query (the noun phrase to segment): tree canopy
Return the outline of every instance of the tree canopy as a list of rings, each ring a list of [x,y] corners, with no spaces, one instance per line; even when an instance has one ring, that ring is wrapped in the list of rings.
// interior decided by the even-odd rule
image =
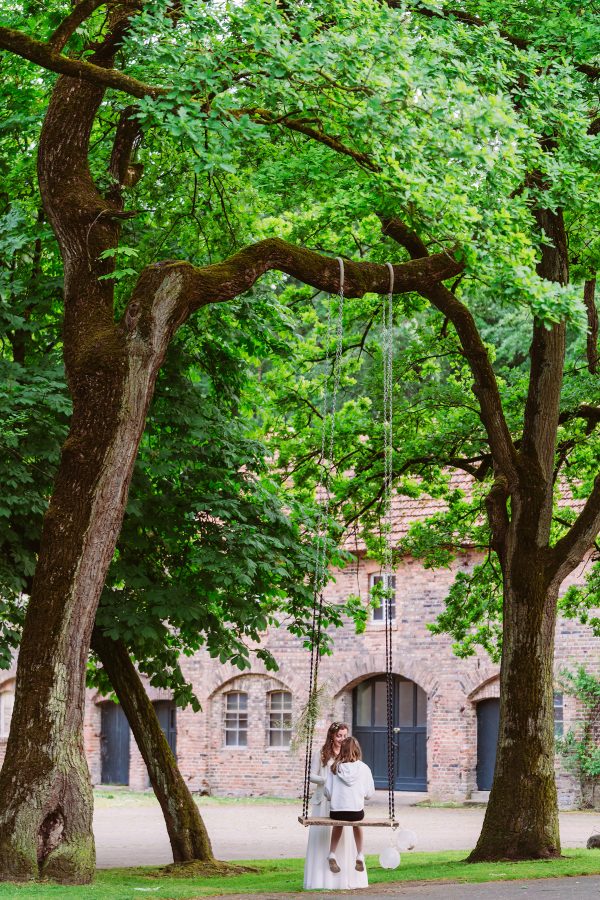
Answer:
[[[41,360],[45,384],[58,384],[55,350],[62,349],[73,412],[47,514],[23,637],[23,670],[35,647],[46,679],[37,707],[52,709],[57,652],[75,684],[121,524],[130,475],[140,445],[137,479],[145,500],[130,507],[131,545],[159,549],[160,596],[141,604],[154,618],[143,637],[146,651],[160,631],[165,597],[173,599],[175,570],[189,588],[202,562],[207,597],[232,574],[217,566],[211,526],[228,522],[224,547],[236,548],[231,502],[253,536],[258,505],[287,552],[295,544],[306,567],[292,508],[285,535],[279,530],[270,477],[250,442],[260,435],[269,439],[271,459],[306,503],[317,481],[313,435],[319,391],[326,377],[321,293],[340,289],[337,256],[345,257],[346,347],[335,491],[340,516],[370,529],[369,548],[377,552],[382,460],[376,322],[380,300],[389,287],[388,260],[394,264],[396,341],[394,470],[399,491],[449,493],[450,509],[432,528],[414,530],[406,546],[434,563],[446,563],[464,536],[490,550],[490,568],[455,586],[446,627],[492,648],[497,626],[477,631],[476,617],[497,612],[491,566],[501,569],[504,613],[501,732],[495,784],[475,858],[548,856],[560,852],[551,756],[552,638],[559,584],[591,547],[600,527],[595,279],[598,262],[598,28],[593,7],[567,2],[425,4],[408,0],[202,2],[198,0],[83,0],[74,6],[55,0],[44,7],[25,2],[8,10],[0,34],[6,89],[15,97],[0,137],[8,149],[35,144],[39,104],[50,98],[38,147],[39,199],[18,180],[32,157],[10,170],[2,283],[13,390],[5,444],[42,462],[52,450],[20,427],[34,389],[22,369],[24,334]],[[188,484],[172,473],[165,433],[184,434],[161,405],[162,389],[185,407],[193,397],[189,472],[208,480],[192,490],[192,519],[176,515],[177,526],[156,536],[140,517],[155,510],[159,491],[177,513]],[[214,409],[215,345],[224,340],[251,364],[254,395],[270,398],[246,432]],[[0,819],[0,869],[30,871],[22,851],[35,837],[15,825],[30,798],[32,777],[4,769],[0,786],[19,784]],[[61,852],[44,844],[42,871],[70,871],[74,833],[85,842],[89,873],[89,806],[82,765],[73,774],[80,814],[74,831],[65,830]],[[53,226],[64,264],[64,323],[61,340],[44,343],[44,310],[61,274],[56,253],[40,253],[46,220]],[[148,588],[133,553],[119,552],[100,608],[106,627],[116,627],[109,608],[125,582]],[[29,769],[44,772],[44,816],[57,816],[54,788],[63,749],[49,738],[51,762],[31,758]],[[25,748],[33,720],[20,673],[12,747]],[[201,435],[211,418],[220,434],[219,454],[246,467],[217,467]],[[449,491],[447,468],[463,469],[475,479],[472,498]],[[554,497],[565,483],[583,505],[557,513]],[[157,427],[140,437],[158,376]],[[51,431],[60,442],[69,406],[56,400]],[[131,590],[128,626],[139,624],[141,593]],[[200,558],[191,532],[196,514],[207,538]],[[211,386],[187,360],[200,349]],[[30,557],[7,540],[7,547],[22,570]],[[459,607],[475,598],[479,612],[469,621]],[[261,611],[247,624],[251,637],[265,620]],[[237,575],[250,563],[245,548],[239,563],[231,556]],[[56,737],[60,723],[46,715],[43,726]],[[260,565],[253,572],[260,584],[268,575]],[[78,740],[74,699],[72,741]],[[526,772],[536,771],[535,795]]]

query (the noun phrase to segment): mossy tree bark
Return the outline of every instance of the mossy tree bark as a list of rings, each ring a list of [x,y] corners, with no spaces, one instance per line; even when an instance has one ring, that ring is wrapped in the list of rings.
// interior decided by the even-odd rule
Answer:
[[[565,353],[565,324],[557,324],[550,328],[535,322],[530,353],[531,365],[520,452],[516,455],[513,470],[497,482],[488,500],[488,514],[503,575],[503,646],[501,675],[499,735],[494,779],[482,830],[470,861],[560,857],[560,839],[554,765],[553,670],[558,591],[567,569],[559,565],[550,545],[556,444]],[[568,282],[568,257],[562,213],[542,210],[535,215],[546,240],[538,270],[546,279],[564,284]],[[510,516],[505,504],[510,496]]]
[[[175,862],[186,862],[194,860],[208,861],[213,859],[211,843],[197,806],[179,770],[177,763],[159,723],[156,713],[124,645],[107,637],[95,628],[92,635],[92,648],[98,656],[108,676],[129,723],[139,749],[146,764],[152,786],[162,809]]]
[[[39,147],[39,178],[45,210],[59,240],[64,263],[65,285],[64,352],[68,381],[73,400],[73,416],[43,528],[38,559],[19,657],[14,715],[5,760],[0,777],[0,872],[3,879],[25,879],[43,875],[65,883],[90,881],[95,866],[91,787],[82,741],[86,659],[96,608],[121,524],[131,474],[157,372],[174,325],[168,317],[173,305],[168,288],[145,298],[145,309],[118,324],[114,321],[111,283],[97,279],[111,268],[98,259],[103,250],[117,245],[119,204],[106,201],[96,189],[89,172],[87,154],[90,132],[104,90],[63,78],[58,82],[45,121]],[[97,65],[110,65],[114,48],[110,40],[94,54]],[[114,7],[111,38],[116,38],[125,21],[122,8]]]

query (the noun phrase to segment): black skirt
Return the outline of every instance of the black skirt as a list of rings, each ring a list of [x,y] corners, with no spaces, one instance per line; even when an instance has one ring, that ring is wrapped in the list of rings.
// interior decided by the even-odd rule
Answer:
[[[361,821],[364,817],[364,810],[356,811],[338,811],[330,810],[330,818],[340,820],[340,821],[355,822]]]

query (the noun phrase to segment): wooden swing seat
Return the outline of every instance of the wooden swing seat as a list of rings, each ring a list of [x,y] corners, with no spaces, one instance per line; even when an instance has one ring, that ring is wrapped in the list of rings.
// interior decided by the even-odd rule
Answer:
[[[305,826],[347,826],[370,827],[390,827],[393,829],[399,828],[399,824],[396,820],[368,818],[355,822],[334,819],[327,817],[308,817],[298,816],[299,823]]]

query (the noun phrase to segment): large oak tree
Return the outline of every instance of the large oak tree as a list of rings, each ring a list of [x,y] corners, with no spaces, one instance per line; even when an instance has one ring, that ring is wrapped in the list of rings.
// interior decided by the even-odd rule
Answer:
[[[14,723],[0,782],[0,872],[4,878],[44,875],[83,882],[93,874],[90,788],[80,740],[85,663],[97,605],[119,532],[131,474],[158,370],[174,332],[204,305],[229,301],[251,287],[262,274],[275,268],[318,290],[337,291],[340,271],[332,255],[366,249],[370,262],[346,262],[345,293],[350,298],[388,290],[386,255],[406,260],[395,265],[395,293],[421,295],[453,328],[471,375],[494,478],[486,499],[493,543],[503,568],[504,600],[501,730],[496,777],[476,858],[550,856],[560,852],[552,758],[552,650],[558,588],[592,543],[600,525],[600,484],[596,482],[580,515],[557,541],[551,539],[552,502],[567,321],[579,321],[582,293],[567,286],[575,252],[580,278],[593,273],[597,249],[586,233],[596,213],[597,144],[593,86],[597,76],[589,17],[560,4],[551,16],[533,4],[466,4],[455,11],[373,0],[302,4],[247,2],[224,10],[221,4],[81,1],[60,23],[38,15],[38,40],[20,15],[0,31],[0,47],[58,74],[39,141],[39,182],[44,209],[60,244],[64,267],[64,358],[74,412],[45,522],[20,655]],[[260,198],[251,232],[261,239],[212,266],[169,260],[148,261],[120,312],[115,309],[114,253],[135,209],[125,209],[124,191],[138,176],[132,155],[140,135],[161,127],[188,146],[201,178],[245,169]],[[529,378],[520,429],[511,427],[494,364],[476,320],[476,304],[483,302],[521,303],[533,312]],[[90,141],[110,88],[137,100],[134,113],[124,107],[109,161],[108,186],[92,161]],[[442,282],[460,276],[450,289]]]
[[[113,278],[115,251],[123,222],[133,214],[124,209],[122,192],[130,177],[131,157],[140,129],[126,110],[115,136],[109,167],[110,183],[103,191],[89,169],[90,136],[107,87],[125,87],[137,97],[168,96],[169,88],[152,89],[113,70],[114,59],[137,15],[144,29],[143,8],[160,16],[170,12],[168,26],[178,30],[188,24],[185,8],[140,3],[78,3],[45,44],[3,27],[1,44],[63,74],[52,93],[41,134],[38,157],[39,184],[44,209],[58,240],[64,264],[64,360],[74,409],[44,526],[20,650],[13,724],[1,777],[0,866],[3,878],[29,878],[41,873],[65,882],[90,880],[94,865],[90,784],[81,740],[86,661],[97,606],[119,533],[134,464],[156,378],[172,336],[187,318],[206,304],[229,300],[246,290],[267,270],[278,269],[323,290],[338,288],[338,266],[334,260],[274,238],[255,243],[219,264],[197,267],[187,262],[163,261],[146,266],[121,316],[115,315]],[[396,266],[396,290],[407,292],[458,272],[462,266],[442,252],[431,258]],[[387,289],[388,271],[382,264],[348,264],[345,288],[349,297]],[[84,60],[65,56],[60,51],[78,26],[102,4],[106,8]],[[193,99],[199,111],[209,100],[201,86]]]

